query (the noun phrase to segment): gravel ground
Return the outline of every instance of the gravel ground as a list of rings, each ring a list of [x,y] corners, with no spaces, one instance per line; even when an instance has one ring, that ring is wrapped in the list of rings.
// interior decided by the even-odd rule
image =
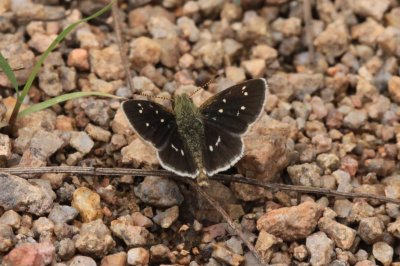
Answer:
[[[142,1],[129,0],[119,2],[134,92],[127,85],[110,13],[79,27],[53,51],[45,62],[24,104],[29,105],[69,92],[80,91],[101,91],[131,99],[135,91],[168,98],[183,92],[191,92],[218,73],[222,76],[193,98],[197,105],[217,92],[246,79],[264,77],[268,81],[269,91],[264,113],[245,138],[246,155],[229,173],[239,173],[255,179],[348,192],[366,193],[400,200],[400,75],[398,61],[400,54],[400,2],[393,0],[312,0],[312,24],[306,29],[302,1],[276,0],[210,0],[188,1],[184,0]],[[253,255],[214,209],[186,185],[158,176],[97,177],[49,173],[18,176],[0,173],[0,259],[3,265],[28,266],[47,265],[68,266],[179,265],[260,265]],[[224,184],[213,181],[207,191],[220,203],[270,265],[400,265],[400,210],[398,205],[370,200],[337,198],[268,190],[241,184]],[[76,166],[121,167],[159,169],[160,165],[153,149],[145,144],[132,132],[120,108],[120,100],[89,97],[70,101],[19,119],[12,135],[0,134],[0,167]],[[108,1],[16,0],[0,0],[0,51],[16,71],[18,82],[24,84],[37,58],[66,26],[104,6]],[[0,73],[0,119],[8,118],[15,102],[15,94],[4,73]],[[312,42],[315,53],[310,53],[306,32],[312,33]],[[171,101],[157,99],[156,101],[170,107]]]

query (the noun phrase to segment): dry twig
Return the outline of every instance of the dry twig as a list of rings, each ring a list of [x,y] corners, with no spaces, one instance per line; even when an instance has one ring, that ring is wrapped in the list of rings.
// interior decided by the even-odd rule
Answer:
[[[118,2],[117,2],[112,5],[112,15],[114,22],[114,30],[116,34],[121,60],[124,70],[129,88],[133,93],[134,89],[132,81],[132,77],[129,66],[129,63],[127,59],[127,52],[125,48],[125,42],[122,33],[122,28],[118,13],[119,13]]]
[[[173,176],[181,180],[187,180],[187,177],[181,177],[165,170],[150,170],[126,168],[106,168],[86,167],[64,166],[55,166],[55,167],[7,168],[0,168],[0,172],[17,175],[30,174],[59,173],[66,173],[80,175],[116,176],[128,175],[137,176],[148,176],[152,175],[159,176]],[[335,191],[321,188],[289,185],[265,182],[254,179],[248,178],[238,175],[227,175],[217,174],[209,178],[211,179],[226,182],[234,182],[252,185],[276,191],[289,191],[301,193],[306,193],[318,195],[324,195],[333,197],[354,198],[363,198],[369,200],[375,200],[387,203],[392,203],[400,205],[400,200],[379,196],[362,193],[351,193]]]
[[[303,0],[303,14],[305,23],[306,37],[307,46],[308,46],[309,61],[313,66],[315,63],[315,54],[313,42],[313,38],[312,19],[311,8],[311,4],[310,0]]]

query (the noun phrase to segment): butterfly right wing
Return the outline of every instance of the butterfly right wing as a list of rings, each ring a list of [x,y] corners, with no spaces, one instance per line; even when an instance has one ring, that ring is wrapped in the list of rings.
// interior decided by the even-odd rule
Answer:
[[[141,138],[154,146],[157,150],[158,158],[162,167],[179,175],[195,178],[198,174],[198,170],[191,154],[181,137],[178,130],[174,114],[163,107],[163,106],[153,102],[142,100],[129,100],[122,103],[122,109],[127,119],[134,130]]]
[[[205,145],[203,148],[203,162],[206,173],[211,176],[220,171],[226,170],[235,164],[242,157],[244,149],[243,145],[242,136],[249,128],[252,123],[255,122],[262,112],[265,100],[266,90],[267,85],[265,79],[254,79],[233,86],[224,90],[212,97],[201,106],[200,109],[203,119],[205,138]]]

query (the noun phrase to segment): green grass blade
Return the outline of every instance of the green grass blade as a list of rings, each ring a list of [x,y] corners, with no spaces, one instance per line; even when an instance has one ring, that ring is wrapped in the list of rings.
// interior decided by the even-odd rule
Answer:
[[[7,77],[10,81],[18,95],[19,93],[18,84],[15,76],[13,71],[11,67],[8,63],[7,61],[1,53],[0,54],[0,67],[3,71]]]
[[[35,104],[23,110],[19,113],[19,116],[22,117],[34,112],[42,110],[50,107],[56,104],[70,100],[82,97],[91,96],[99,96],[113,98],[119,99],[123,99],[123,98],[110,94],[106,93],[90,91],[86,91],[84,92],[75,92],[62,95],[46,100],[46,101]]]
[[[22,91],[17,104],[21,104],[23,100],[27,95],[36,76],[40,70],[41,66],[47,57],[68,34],[73,30],[80,24],[88,21],[101,15],[110,9],[112,5],[116,0],[112,0],[109,4],[97,12],[92,15],[88,17],[78,21],[70,25],[60,33],[47,49],[40,57],[29,76],[27,81]]]

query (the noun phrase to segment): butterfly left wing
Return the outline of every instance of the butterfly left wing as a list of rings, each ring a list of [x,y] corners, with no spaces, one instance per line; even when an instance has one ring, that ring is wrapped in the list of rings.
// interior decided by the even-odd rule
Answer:
[[[183,141],[179,133],[175,117],[173,113],[169,111],[161,105],[153,102],[142,100],[131,100],[123,102],[122,107],[123,111],[130,124],[136,133],[144,140],[156,148],[158,157],[161,164],[164,168],[182,176],[186,176],[194,178],[198,175],[198,170],[189,150]]]
[[[207,174],[211,176],[216,173],[227,169],[238,161],[243,154],[243,147],[242,136],[248,129],[251,124],[256,121],[262,112],[265,100],[266,91],[267,85],[265,79],[253,79],[231,87],[219,93],[203,104],[200,108],[203,118],[205,134],[205,145],[203,149],[203,163]]]

